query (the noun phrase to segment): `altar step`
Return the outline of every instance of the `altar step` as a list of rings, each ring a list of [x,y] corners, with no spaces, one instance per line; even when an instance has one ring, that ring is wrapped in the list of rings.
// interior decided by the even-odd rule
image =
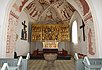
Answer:
[[[57,60],[70,60],[71,58],[71,56],[69,55],[65,56],[59,56],[58,55]],[[44,60],[44,59],[43,55],[38,55],[36,56],[31,56],[30,59],[37,59],[35,60],[39,59],[37,60],[41,59]]]
[[[70,60],[71,58],[71,56],[69,55],[65,56],[58,56],[57,59],[60,60]]]

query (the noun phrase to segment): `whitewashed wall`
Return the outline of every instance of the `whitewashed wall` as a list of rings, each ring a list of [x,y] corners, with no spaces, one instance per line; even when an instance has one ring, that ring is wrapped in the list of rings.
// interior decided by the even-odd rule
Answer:
[[[68,53],[69,55],[70,53],[70,46],[71,48],[70,43],[69,41],[64,41],[66,42],[59,42],[58,46],[58,50],[61,51],[62,51],[62,49],[66,50]]]
[[[6,13],[5,13],[5,10],[6,10],[7,4],[9,1],[4,0],[4,1],[0,0],[0,14],[1,16],[0,17],[1,21],[0,21],[0,57],[5,57],[3,56],[3,51],[5,51],[2,45],[2,42],[3,42],[2,32],[3,33],[3,23],[4,23],[4,17]],[[4,54],[6,54],[4,53]],[[6,2],[5,2],[6,1]],[[2,7],[3,7],[3,8]]]
[[[15,1],[13,0],[0,0],[0,58],[2,58],[6,57],[6,35],[7,23],[6,25],[7,21],[6,19],[8,18],[8,13],[6,12],[10,12],[7,10],[9,9],[11,5],[10,5],[12,1]],[[9,7],[9,8],[8,9],[8,7]]]
[[[78,31],[77,29],[78,33],[78,44],[73,44],[73,42],[71,48],[71,52],[72,56],[75,52],[86,54],[87,51],[86,46],[86,41],[83,41],[83,29],[80,29],[80,27],[82,24],[82,19],[80,15],[79,15],[77,11],[75,11],[70,21],[70,23],[73,23],[75,19],[77,22]],[[71,31],[72,31],[72,30],[71,29]]]
[[[91,9],[92,12],[93,10],[92,14],[94,18],[94,22],[96,23],[94,23],[96,30],[95,28],[97,35],[96,33],[97,39],[97,57],[98,57],[102,58],[102,50],[101,52],[102,48],[102,6],[101,8],[102,4],[102,0],[97,0],[99,1],[93,0],[92,1],[88,1],[90,5]]]
[[[26,13],[23,11],[22,11],[18,20],[18,24],[16,30],[16,34],[18,38],[17,37],[16,42],[15,53],[16,51],[18,56],[21,55],[26,55],[29,51],[30,47],[30,43],[28,41],[28,32],[29,20]],[[22,21],[23,23],[25,19],[26,22],[25,23],[27,26],[26,31],[27,29],[27,40],[21,40],[21,31],[23,28]]]

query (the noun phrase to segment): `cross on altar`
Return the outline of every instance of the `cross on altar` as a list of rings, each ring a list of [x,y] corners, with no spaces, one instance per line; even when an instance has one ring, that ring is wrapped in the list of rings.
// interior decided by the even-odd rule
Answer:
[[[82,26],[81,24],[80,29],[83,28],[83,41],[85,41],[85,33],[84,29],[85,25],[82,19]]]

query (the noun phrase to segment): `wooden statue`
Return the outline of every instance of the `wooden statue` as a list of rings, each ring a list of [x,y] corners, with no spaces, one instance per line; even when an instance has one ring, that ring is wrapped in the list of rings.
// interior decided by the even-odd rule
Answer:
[[[26,32],[27,25],[25,25],[25,20],[23,23],[22,21],[23,28],[21,32],[21,38],[22,40],[26,40],[27,38],[27,30]]]

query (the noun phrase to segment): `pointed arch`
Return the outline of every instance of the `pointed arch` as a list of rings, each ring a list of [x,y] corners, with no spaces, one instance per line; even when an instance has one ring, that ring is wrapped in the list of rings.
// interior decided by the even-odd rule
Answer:
[[[83,16],[82,13],[81,13],[82,11],[80,12],[80,11],[78,11],[84,20],[85,19],[85,17],[91,16],[91,14],[85,16]],[[75,6],[73,7],[78,8],[77,10],[80,9],[78,8],[77,4],[75,4]],[[9,14],[10,12],[7,11],[6,12],[8,15],[5,16],[9,16]],[[24,5],[22,8],[22,11],[27,4]],[[8,21],[10,19],[6,17],[6,21]],[[5,26],[9,24],[8,22],[5,22],[6,25]],[[87,21],[90,21],[89,19],[84,22],[87,23]],[[66,0],[69,1],[69,2],[73,0]],[[5,33],[1,35],[5,35]],[[4,46],[6,48],[5,45],[1,45]],[[12,1],[12,0],[9,0],[9,1]],[[5,31],[6,32],[7,29]],[[75,1],[78,1],[78,0]],[[91,22],[92,23],[93,21]],[[4,29],[4,28],[1,28]],[[7,37],[4,37],[7,38]],[[11,9],[11,7],[10,8]],[[74,1],[74,0],[73,1]],[[74,3],[73,3],[74,4]],[[72,5],[72,4],[71,4]],[[75,6],[76,6],[76,7]],[[20,12],[19,13],[20,13]],[[92,18],[92,17],[91,17]],[[2,25],[3,26],[3,25]],[[8,27],[8,26],[7,26]],[[94,31],[94,30],[93,30]],[[94,32],[93,32],[94,33]],[[8,33],[7,33],[8,34]],[[7,36],[7,35],[6,35]],[[5,39],[4,40],[5,40]],[[6,41],[7,42],[7,41]]]

